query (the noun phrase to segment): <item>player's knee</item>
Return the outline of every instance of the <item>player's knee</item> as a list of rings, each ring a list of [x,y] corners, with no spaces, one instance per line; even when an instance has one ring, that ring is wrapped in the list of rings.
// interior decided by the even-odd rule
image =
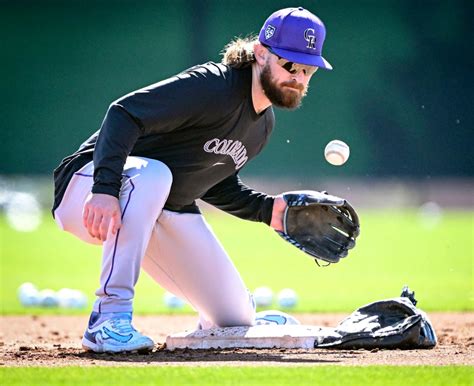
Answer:
[[[159,161],[141,157],[128,157],[124,170],[124,175],[128,178],[122,188],[121,194],[130,198],[132,203],[136,203],[136,208],[147,208],[139,211],[140,215],[144,218],[148,218],[152,221],[156,221],[156,216],[160,213],[168,197],[171,187],[173,179],[170,169],[163,163]]]
[[[141,158],[141,164],[136,168],[138,188],[148,192],[162,192],[168,194],[173,181],[173,177],[171,172],[167,165],[162,162],[157,160]]]
[[[173,180],[172,171],[169,169],[167,165],[160,161],[154,160],[150,160],[150,169],[149,169],[155,178],[153,182],[157,184],[158,187],[166,187],[170,190]]]

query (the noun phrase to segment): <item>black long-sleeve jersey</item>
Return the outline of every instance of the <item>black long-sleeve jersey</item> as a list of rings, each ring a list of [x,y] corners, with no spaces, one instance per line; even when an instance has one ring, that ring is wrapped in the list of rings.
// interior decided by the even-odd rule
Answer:
[[[259,153],[267,142],[274,125],[274,114],[271,106],[259,115],[254,110],[251,91],[252,77],[251,67],[237,69],[221,64],[210,62],[191,68],[175,76],[124,96],[111,104],[99,130],[95,133],[73,154],[65,158],[54,172],[55,196],[53,211],[59,206],[69,182],[75,172],[93,159],[95,168],[92,192],[108,194],[119,197],[123,168],[128,155],[146,157],[162,161],[172,171],[173,183],[164,209],[189,213],[201,213],[194,200],[199,198],[227,212],[245,219],[270,223],[274,197],[253,190],[242,183],[238,173],[245,164]]]

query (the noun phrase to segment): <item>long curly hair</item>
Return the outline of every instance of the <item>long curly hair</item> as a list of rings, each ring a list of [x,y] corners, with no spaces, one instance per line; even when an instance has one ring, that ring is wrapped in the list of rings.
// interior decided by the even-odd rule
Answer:
[[[250,35],[244,38],[238,37],[235,38],[225,46],[221,53],[222,57],[222,63],[230,66],[236,68],[242,68],[247,66],[254,62],[255,62],[254,47],[255,43],[258,43],[258,37],[255,35]]]

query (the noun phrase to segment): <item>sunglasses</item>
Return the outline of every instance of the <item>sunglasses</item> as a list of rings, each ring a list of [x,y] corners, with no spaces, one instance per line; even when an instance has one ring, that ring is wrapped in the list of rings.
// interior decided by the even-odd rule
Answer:
[[[301,71],[305,75],[309,76],[314,74],[318,70],[318,66],[313,66],[301,64],[289,61],[283,58],[274,52],[270,46],[264,45],[264,47],[268,49],[270,53],[278,57],[277,64],[293,75],[298,75]]]

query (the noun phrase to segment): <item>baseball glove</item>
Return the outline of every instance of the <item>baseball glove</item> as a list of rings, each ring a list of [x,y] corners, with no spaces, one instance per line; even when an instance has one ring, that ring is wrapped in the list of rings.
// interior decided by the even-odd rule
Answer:
[[[329,195],[325,192],[309,191],[284,192],[283,197],[287,204],[283,220],[284,232],[277,231],[283,238],[309,255],[317,259],[330,263],[337,263],[342,258],[346,257],[349,249],[355,247],[355,241],[360,231],[359,219],[355,211],[347,201],[335,196]]]

